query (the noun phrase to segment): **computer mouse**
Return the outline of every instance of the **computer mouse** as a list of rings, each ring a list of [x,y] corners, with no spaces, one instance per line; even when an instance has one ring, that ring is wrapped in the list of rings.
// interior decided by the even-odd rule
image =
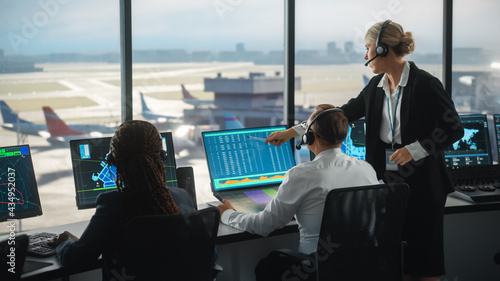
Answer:
[[[484,186],[479,186],[479,189],[483,191],[495,191],[495,187],[492,185],[486,185]]]
[[[476,187],[472,186],[460,186],[459,189],[463,191],[471,192],[476,190]]]

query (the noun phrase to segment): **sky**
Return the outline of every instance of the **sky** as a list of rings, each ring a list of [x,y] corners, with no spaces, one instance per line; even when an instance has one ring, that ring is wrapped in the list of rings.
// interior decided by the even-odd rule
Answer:
[[[214,52],[234,50],[237,43],[244,42],[246,50],[264,51],[283,50],[284,40],[284,0],[189,0],[185,1],[171,0],[132,0],[132,26],[134,50],[160,49],[184,49],[189,52],[196,51],[210,51]],[[0,0],[0,48],[8,55],[31,55],[55,53],[80,53],[95,54],[119,51],[119,0]],[[442,53],[442,1],[432,0],[353,0],[349,1],[333,0],[296,0],[296,49],[314,50],[325,49],[328,42],[336,41],[338,47],[352,40],[358,50],[364,52],[364,32],[374,23],[389,18],[403,25],[406,30],[412,32],[416,41],[417,51],[424,53]],[[454,4],[454,43],[456,47],[483,47],[499,51],[500,37],[495,35],[500,23],[500,18],[496,14],[500,9],[500,0],[478,0],[474,1],[456,0]]]

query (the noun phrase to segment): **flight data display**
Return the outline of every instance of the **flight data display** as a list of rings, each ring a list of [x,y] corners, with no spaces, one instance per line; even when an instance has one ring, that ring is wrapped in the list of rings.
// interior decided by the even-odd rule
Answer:
[[[445,159],[447,167],[458,167],[474,165],[488,165],[492,164],[492,159],[489,140],[488,125],[486,115],[460,115],[464,129],[464,136],[445,150]]]
[[[38,191],[29,145],[19,145],[21,146],[0,147],[0,221],[5,221],[9,219],[19,219],[41,215],[42,211]]]
[[[106,157],[110,149],[110,145],[111,137],[104,138],[82,139],[70,141],[70,147],[75,185],[76,193],[76,200],[78,209],[92,208],[95,207],[97,197],[100,193],[112,190],[116,188],[116,167],[108,165]],[[174,151],[171,132],[161,133],[163,144],[163,149],[167,151],[167,157],[164,163],[168,187],[178,187],[176,172],[175,154]]]
[[[244,129],[210,132],[204,132],[202,133],[209,170],[214,190],[215,191],[238,188],[259,186],[271,184],[280,184],[283,180],[287,171],[295,165],[292,148],[290,143],[284,143],[280,147],[264,143],[265,138],[275,131],[280,130],[285,130],[286,126],[277,126],[273,127],[268,127]]]
[[[365,160],[366,150],[366,141],[365,124],[365,120],[358,120],[350,123],[348,134],[341,146],[341,151],[350,156],[353,156],[360,160]]]
[[[500,115],[494,115],[495,132],[496,136],[497,148],[498,156],[499,162],[500,160]]]

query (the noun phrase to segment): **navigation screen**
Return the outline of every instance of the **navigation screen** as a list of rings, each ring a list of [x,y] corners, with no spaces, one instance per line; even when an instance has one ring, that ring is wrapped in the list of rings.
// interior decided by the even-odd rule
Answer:
[[[100,193],[112,190],[116,188],[116,168],[107,164],[106,156],[110,149],[110,145],[111,137],[99,138],[71,140],[70,147],[75,185],[76,193],[76,200],[78,209],[82,209],[95,207],[97,197]],[[167,157],[164,163],[168,187],[178,187],[176,172],[176,167],[172,136],[170,132],[161,133],[163,144],[163,149],[167,151]]]
[[[492,165],[492,159],[489,140],[488,125],[486,115],[460,115],[464,128],[464,135],[461,140],[456,142],[445,150],[445,159],[447,167],[458,167],[474,165]]]
[[[5,221],[9,219],[19,219],[41,215],[42,211],[32,161],[29,145],[19,145],[21,146],[0,147],[0,221]]]
[[[348,134],[341,146],[341,151],[350,156],[354,156],[360,160],[365,160],[366,150],[366,141],[365,124],[365,120],[356,120],[358,121],[351,122],[349,128]]]
[[[290,143],[283,144],[279,147],[264,143],[265,138],[275,131],[280,130],[285,130],[287,126],[254,128],[208,132],[203,132],[202,135],[210,174],[214,190],[215,191],[247,187],[254,187],[272,184],[280,184],[283,180],[287,171],[295,165],[292,148]]]

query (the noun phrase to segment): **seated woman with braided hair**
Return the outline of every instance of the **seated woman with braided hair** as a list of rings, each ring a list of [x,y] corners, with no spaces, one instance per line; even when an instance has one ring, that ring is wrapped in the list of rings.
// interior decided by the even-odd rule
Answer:
[[[53,243],[56,248],[58,258],[63,266],[68,267],[90,263],[97,260],[102,253],[103,259],[103,280],[110,280],[113,276],[109,276],[118,243],[117,237],[120,237],[120,230],[130,218],[137,216],[187,213],[195,210],[190,196],[185,190],[178,188],[167,188],[163,162],[165,155],[160,134],[152,124],[144,121],[127,121],[118,127],[111,141],[111,150],[108,156],[108,162],[117,168],[117,190],[100,194],[97,199],[96,211],[80,239],[65,230]]]

